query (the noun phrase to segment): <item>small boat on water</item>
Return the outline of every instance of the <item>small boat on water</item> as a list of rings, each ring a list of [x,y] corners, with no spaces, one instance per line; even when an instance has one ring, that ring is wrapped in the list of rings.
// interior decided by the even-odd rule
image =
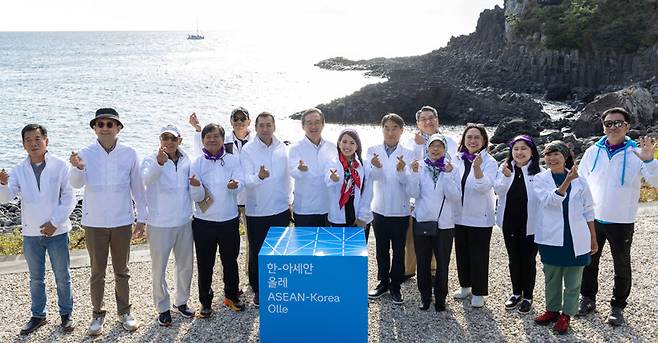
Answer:
[[[197,22],[196,29],[196,33],[194,34],[188,34],[187,39],[190,40],[201,40],[205,39],[204,35],[203,35],[199,33],[198,24],[198,20]]]

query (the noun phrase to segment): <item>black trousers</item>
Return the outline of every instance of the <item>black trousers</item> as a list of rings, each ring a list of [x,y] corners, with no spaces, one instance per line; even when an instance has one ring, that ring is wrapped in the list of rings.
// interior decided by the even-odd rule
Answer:
[[[222,222],[207,221],[202,219],[194,218],[192,222],[193,238],[194,238],[198,273],[198,280],[199,300],[203,307],[211,307],[213,297],[212,280],[216,256],[218,248],[223,269],[224,295],[228,298],[237,301],[239,290],[239,276],[237,259],[239,254],[240,247],[239,218],[237,217],[228,221]]]
[[[454,229],[439,229],[437,236],[419,235],[414,235],[415,250],[417,265],[417,285],[423,302],[430,302],[432,294],[432,287],[436,302],[445,303],[445,299],[448,293],[448,280],[450,259],[454,235]],[[431,263],[433,256],[436,256],[437,261],[436,272],[433,285],[432,286]],[[413,226],[417,223],[414,218]]]
[[[504,241],[508,255],[510,276],[514,295],[519,295],[526,299],[533,299],[533,294],[536,277],[536,257],[538,252],[538,248],[534,241],[534,235],[526,235],[526,228],[517,226],[508,225],[503,227],[503,231]]]
[[[386,217],[373,212],[374,218],[373,223],[376,242],[376,254],[378,273],[378,280],[393,290],[400,290],[400,286],[403,278],[404,268],[404,251],[406,236],[409,220],[409,216],[399,217]],[[391,260],[390,251],[392,247],[392,262]]]
[[[318,214],[308,215],[298,214],[294,213],[295,227],[328,227],[328,221],[327,214]]]
[[[597,253],[592,255],[590,264],[584,268],[580,294],[595,300],[598,289],[598,275],[600,258],[606,241],[609,242],[613,261],[614,273],[614,281],[613,294],[610,302],[611,306],[623,308],[627,306],[627,300],[630,294],[632,281],[631,268],[631,246],[633,238],[634,228],[634,223],[628,224],[603,224],[595,221],[597,241],[599,249]]]
[[[488,295],[488,283],[489,255],[490,241],[492,233],[492,227],[473,227],[460,225],[456,225],[454,238],[458,276],[461,287],[472,287],[472,295],[484,296]]]
[[[290,210],[286,210],[278,214],[269,216],[261,216],[257,217],[253,216],[246,216],[249,245],[249,263],[248,268],[249,282],[253,292],[258,293],[259,289],[258,255],[269,230],[270,227],[275,226],[287,227],[290,223]]]

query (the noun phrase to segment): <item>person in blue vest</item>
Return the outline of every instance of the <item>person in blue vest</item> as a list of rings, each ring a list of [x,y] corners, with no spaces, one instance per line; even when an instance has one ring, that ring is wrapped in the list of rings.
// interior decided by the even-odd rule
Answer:
[[[599,260],[606,240],[609,244],[614,266],[614,282],[613,293],[610,303],[611,308],[607,323],[615,327],[624,324],[623,309],[626,307],[631,288],[631,250],[642,177],[653,187],[658,187],[658,162],[654,158],[656,149],[654,141],[648,137],[641,138],[638,144],[626,136],[631,123],[631,115],[622,108],[611,108],[602,114],[601,119],[605,135],[585,151],[580,163],[580,173],[587,181],[591,189],[594,200],[595,224],[598,242],[600,248],[598,253],[592,256],[592,263],[584,269],[578,316],[584,316],[595,310],[598,285]]]

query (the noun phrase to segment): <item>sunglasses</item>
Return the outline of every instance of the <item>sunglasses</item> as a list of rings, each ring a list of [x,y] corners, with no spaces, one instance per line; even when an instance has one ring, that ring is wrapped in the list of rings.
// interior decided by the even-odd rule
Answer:
[[[623,120],[616,120],[612,121],[612,120],[610,121],[604,121],[603,125],[607,128],[620,128],[628,124],[627,123],[627,122]]]
[[[467,122],[466,127],[470,127],[485,128],[485,125],[481,123],[468,123]]]
[[[112,121],[108,122],[97,121],[95,124],[95,126],[102,129],[102,128],[106,127],[109,129],[113,128],[116,124],[113,122]]]
[[[233,122],[243,122],[247,121],[248,118],[245,116],[234,116],[232,119]]]

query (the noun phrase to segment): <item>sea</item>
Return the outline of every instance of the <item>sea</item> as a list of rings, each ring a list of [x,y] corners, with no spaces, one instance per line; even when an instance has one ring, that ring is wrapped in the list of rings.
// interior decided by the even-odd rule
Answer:
[[[182,131],[184,150],[192,143],[193,128],[188,123],[189,114],[196,112],[202,124],[215,122],[227,127],[229,112],[236,106],[246,107],[253,117],[263,111],[269,111],[277,117],[276,134],[280,139],[295,142],[304,136],[299,120],[288,119],[291,114],[350,94],[368,84],[386,81],[381,78],[369,76],[360,71],[326,71],[313,65],[320,60],[341,55],[340,44],[286,44],[286,39],[274,39],[270,36],[244,35],[228,32],[207,32],[205,40],[187,40],[187,32],[0,32],[0,168],[10,168],[26,157],[19,131],[28,123],[40,123],[48,129],[49,151],[66,159],[70,153],[90,144],[96,138],[89,124],[97,108],[112,107],[118,111],[125,127],[120,134],[121,141],[133,147],[141,157],[154,152],[158,145],[158,134],[161,127],[169,123],[177,125]],[[377,122],[370,125],[348,125],[358,130],[366,147],[380,143],[383,137]],[[335,141],[339,132],[347,125],[327,124],[324,133],[326,140]],[[443,127],[443,131],[457,139],[461,131],[460,126]],[[361,51],[361,58],[377,57],[368,55],[368,51]],[[410,125],[404,135],[411,135],[414,129]]]

